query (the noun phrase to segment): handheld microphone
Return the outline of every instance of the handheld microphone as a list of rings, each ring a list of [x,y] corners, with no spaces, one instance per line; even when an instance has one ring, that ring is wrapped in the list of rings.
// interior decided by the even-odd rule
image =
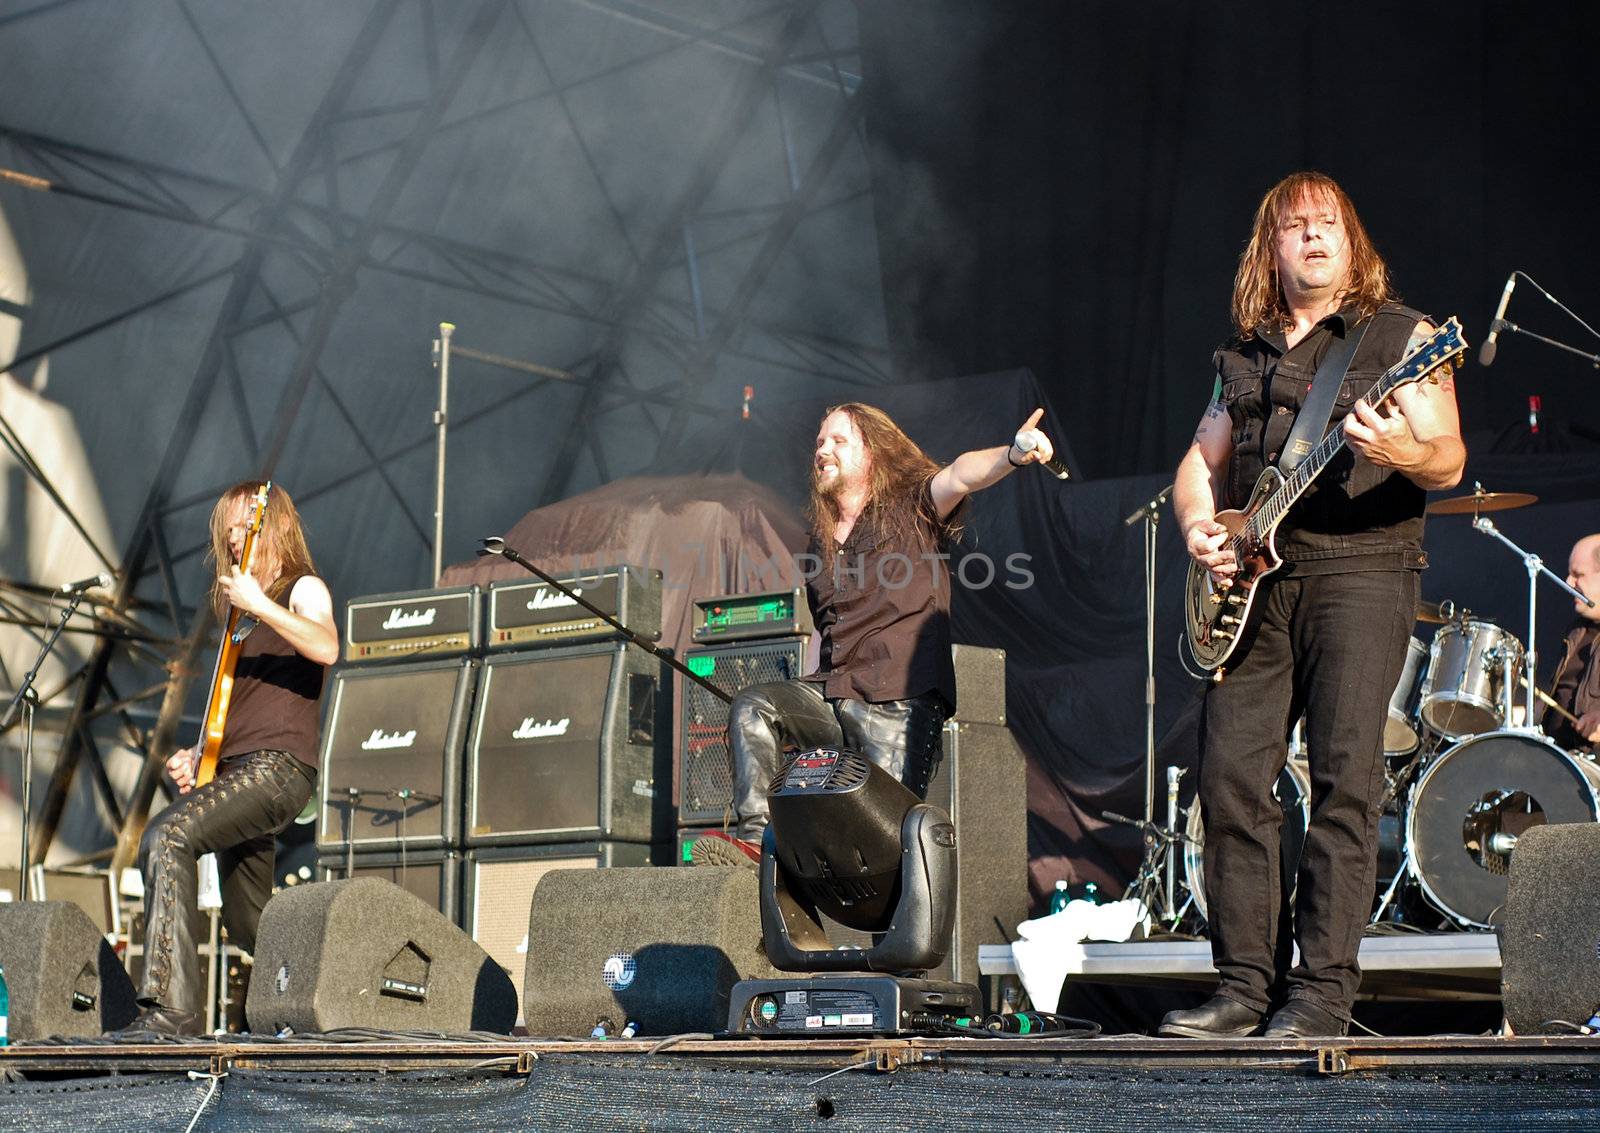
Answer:
[[[80,594],[91,589],[109,589],[114,583],[113,577],[105,572],[78,581],[62,585],[56,592],[62,594]]]
[[[1504,318],[1515,284],[1516,274],[1514,270],[1508,278],[1490,327],[1490,332],[1481,347],[1479,357],[1480,365],[1487,367],[1493,364],[1497,350],[1497,338],[1500,330],[1506,325]]]
[[[1018,451],[1025,454],[1034,451],[1038,446],[1038,440],[1032,430],[1025,430],[1018,433],[1013,442]],[[1039,462],[1047,470],[1061,480],[1066,480],[1070,479],[1070,473],[1065,464],[1056,456],[1049,459]]]

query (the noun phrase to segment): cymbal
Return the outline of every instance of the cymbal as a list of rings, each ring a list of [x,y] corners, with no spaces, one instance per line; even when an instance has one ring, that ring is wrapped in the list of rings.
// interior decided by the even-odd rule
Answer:
[[[1476,492],[1469,495],[1445,498],[1434,501],[1426,506],[1426,513],[1432,515],[1474,514],[1501,511],[1524,507],[1536,503],[1538,499],[1537,495],[1514,492]]]

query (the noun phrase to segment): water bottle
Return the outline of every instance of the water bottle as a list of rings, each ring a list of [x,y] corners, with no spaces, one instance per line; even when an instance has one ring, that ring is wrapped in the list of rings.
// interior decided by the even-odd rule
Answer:
[[[3,967],[0,967],[0,1046],[9,1045],[9,994],[4,974]]]
[[[1068,889],[1068,882],[1064,879],[1056,881],[1054,891],[1050,897],[1049,908],[1051,914],[1059,913],[1065,909],[1071,898]]]
[[[1095,882],[1089,882],[1084,885],[1083,895],[1081,899],[1091,904],[1099,905],[1103,903],[1103,899]]]

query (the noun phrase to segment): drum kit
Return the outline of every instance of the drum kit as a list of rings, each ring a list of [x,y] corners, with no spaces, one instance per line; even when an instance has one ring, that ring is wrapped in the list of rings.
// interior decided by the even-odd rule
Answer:
[[[1593,754],[1563,750],[1539,729],[1533,707],[1536,697],[1560,711],[1534,683],[1536,583],[1541,573],[1580,599],[1579,594],[1499,531],[1486,514],[1534,504],[1531,494],[1485,492],[1479,484],[1472,494],[1439,500],[1427,507],[1432,515],[1471,515],[1475,529],[1497,540],[1523,559],[1529,575],[1527,645],[1508,629],[1447,603],[1423,603],[1417,621],[1437,625],[1430,645],[1412,636],[1401,676],[1389,701],[1383,739],[1387,782],[1379,829],[1378,884],[1373,921],[1390,921],[1421,930],[1440,927],[1493,928],[1506,898],[1508,865],[1519,835],[1536,824],[1600,822],[1600,768]],[[1188,808],[1186,828],[1177,832],[1177,768],[1169,769],[1168,829],[1147,828],[1147,844],[1171,860],[1180,841],[1189,901],[1177,903],[1171,864],[1165,893],[1156,892],[1160,866],[1152,863],[1142,892],[1152,910],[1166,909],[1170,925],[1180,924],[1191,909],[1205,918],[1204,835],[1198,802]],[[1309,773],[1298,727],[1274,791],[1284,812],[1282,852],[1285,885],[1291,887],[1310,816]]]

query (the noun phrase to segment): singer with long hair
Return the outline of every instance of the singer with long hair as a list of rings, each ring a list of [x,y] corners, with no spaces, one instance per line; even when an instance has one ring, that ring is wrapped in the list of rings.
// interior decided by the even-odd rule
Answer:
[[[760,857],[759,845],[768,820],[766,789],[780,769],[785,752],[842,747],[859,752],[924,798],[941,756],[942,725],[954,710],[956,694],[949,621],[951,583],[945,550],[959,532],[960,510],[970,494],[997,483],[1017,467],[1054,460],[1054,447],[1038,426],[1043,410],[1034,411],[1010,445],[970,451],[941,468],[883,410],[850,402],[827,411],[815,439],[810,491],[807,595],[815,627],[807,650],[806,677],[744,688],[730,707],[729,736],[734,775],[732,834],[716,832],[697,839],[691,850],[695,863],[749,865]]]

